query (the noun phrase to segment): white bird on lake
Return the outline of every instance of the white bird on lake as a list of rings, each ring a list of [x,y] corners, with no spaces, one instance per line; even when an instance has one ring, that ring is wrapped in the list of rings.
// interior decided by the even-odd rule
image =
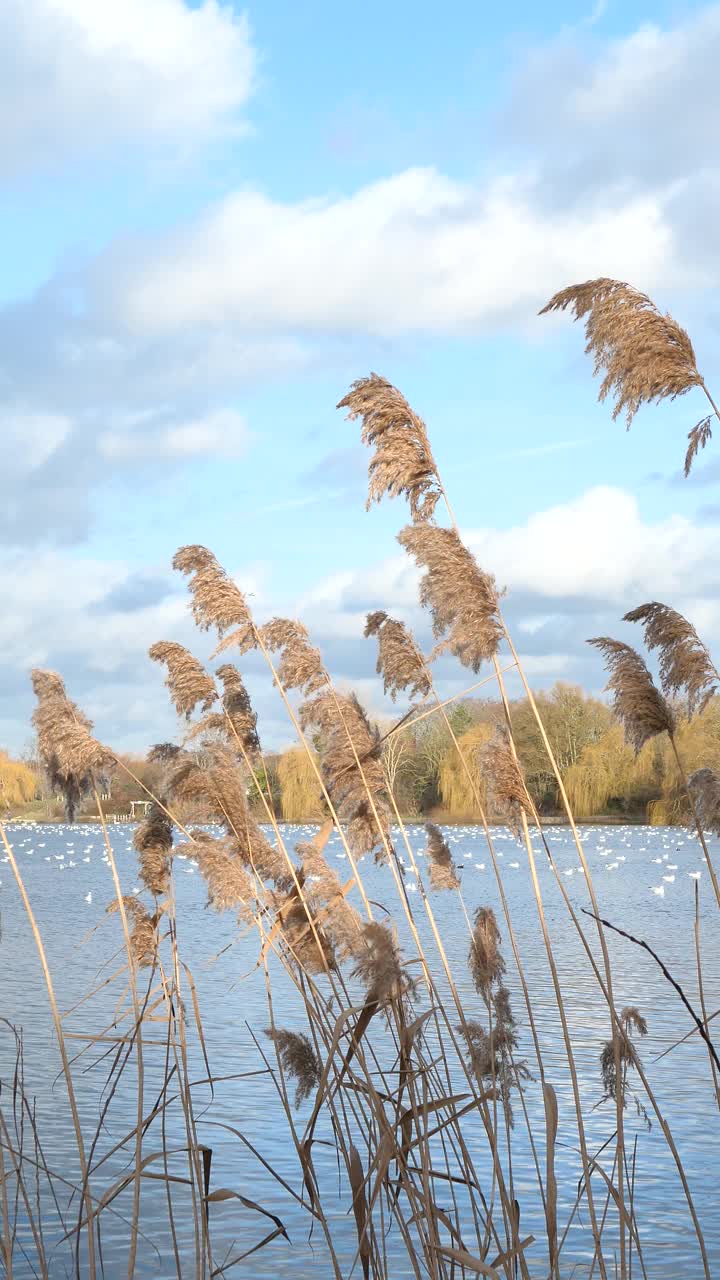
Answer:
[[[84,899],[86,903],[91,904],[92,902],[92,892],[90,891],[85,897]]]
[[[663,876],[663,880],[670,883],[674,883],[675,879],[675,875],[671,875],[667,875]]]
[[[518,869],[520,865],[519,862],[515,861],[509,863],[509,866],[514,869]]]
[[[665,889],[664,885],[659,885],[661,886],[656,886],[652,887],[652,892],[657,895],[662,897],[665,893]]]
[[[701,871],[697,871],[688,873],[689,876],[695,880],[699,880],[701,876]]]

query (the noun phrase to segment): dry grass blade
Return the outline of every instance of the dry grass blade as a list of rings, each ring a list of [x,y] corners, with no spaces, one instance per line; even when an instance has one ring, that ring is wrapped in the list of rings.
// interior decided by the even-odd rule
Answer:
[[[299,1106],[318,1086],[322,1073],[322,1066],[309,1039],[305,1034],[277,1028],[267,1027],[265,1033],[275,1044],[284,1072],[293,1077],[297,1082],[295,1105]]]
[[[220,647],[237,644],[242,654],[255,646],[255,634],[251,616],[243,594],[210,551],[202,546],[193,545],[180,548],[174,556],[173,567],[189,577],[189,586],[192,600],[191,609],[197,625],[205,631],[214,626],[221,637],[231,628],[236,628]]]
[[[368,614],[364,633],[365,637],[378,636],[378,650],[377,671],[383,678],[384,690],[394,701],[399,692],[409,692],[410,696],[425,697],[430,691],[432,683],[423,659],[408,629],[400,622],[391,618],[383,610]]]
[[[358,857],[377,849],[377,857],[384,856],[389,840],[389,813],[385,791],[385,778],[381,760],[381,745],[379,733],[372,728],[364,711],[354,694],[338,694],[329,689],[302,705],[300,716],[303,729],[311,725],[318,731],[321,768],[324,783],[338,817],[347,827],[347,839],[352,850]]]
[[[62,679],[52,671],[36,669],[31,672],[32,687],[38,701],[32,719],[37,736],[39,754],[51,786],[63,794],[67,821],[73,821],[80,801],[91,789],[93,774],[109,769],[114,761],[113,755],[92,736],[92,724],[67,694]]]
[[[138,854],[138,873],[146,887],[156,898],[168,892],[170,880],[170,871],[173,840],[173,826],[167,814],[157,803],[153,803],[148,813],[135,832],[133,839],[133,845]]]
[[[498,595],[494,578],[482,569],[454,530],[431,525],[410,525],[398,534],[398,541],[424,570],[420,586],[420,600],[431,611],[435,636],[441,640],[435,652],[450,651],[465,665],[477,673],[482,662],[493,657],[497,650],[502,633],[498,612]]]
[[[424,825],[428,837],[427,854],[430,859],[430,877],[432,886],[437,890],[456,889],[461,886],[449,847],[439,827],[429,822]]]
[[[628,645],[607,637],[599,637],[587,641],[602,653],[610,678],[607,688],[613,692],[614,710],[624,729],[626,740],[638,753],[650,738],[665,731],[672,736],[675,726],[672,711],[654,684],[651,676],[640,655]]]
[[[547,1082],[543,1082],[543,1089],[546,1123],[546,1222],[551,1273],[555,1273],[557,1260],[557,1181],[555,1171],[555,1151],[558,1127],[558,1107],[555,1089]]]
[[[299,689],[306,695],[317,692],[329,683],[329,678],[323,666],[320,651],[309,643],[307,630],[300,622],[281,618],[275,618],[259,629],[259,635],[265,647],[271,651],[281,650],[278,672],[279,682],[287,689]]]
[[[347,408],[350,420],[362,418],[361,440],[375,451],[368,468],[369,480],[367,508],[387,495],[393,497],[404,495],[409,499],[413,520],[430,520],[442,493],[424,422],[411,408],[400,392],[384,378],[373,373],[368,377],[357,380],[337,407]]]
[[[703,386],[689,334],[669,315],[661,313],[649,297],[626,283],[608,278],[599,278],[566,288],[554,295],[539,314],[570,309],[576,320],[585,319],[586,352],[594,357],[594,374],[605,371],[598,397],[602,402],[610,395],[614,396],[613,419],[624,411],[628,427],[640,405],[678,397],[696,386]]]
[[[649,650],[659,649],[659,672],[662,689],[667,697],[684,693],[687,698],[689,715],[702,711],[720,685],[720,678],[708,650],[689,621],[677,611],[662,603],[654,601],[639,606],[625,614],[624,621],[639,622],[643,625],[645,642]]]
[[[688,785],[696,807],[698,818],[702,827],[716,836],[720,836],[720,779],[710,768],[703,768],[694,772],[688,780]]]
[[[364,1280],[368,1280],[370,1273],[370,1258],[369,1223],[368,1207],[365,1186],[365,1179],[360,1156],[355,1146],[350,1145],[348,1171],[352,1194],[352,1203],[358,1236],[359,1250],[363,1271]]]
[[[149,651],[150,658],[165,665],[167,669],[166,683],[173,703],[179,714],[189,719],[198,704],[205,712],[215,702],[218,696],[214,681],[207,673],[200,662],[183,646],[175,642],[166,641],[153,644]]]

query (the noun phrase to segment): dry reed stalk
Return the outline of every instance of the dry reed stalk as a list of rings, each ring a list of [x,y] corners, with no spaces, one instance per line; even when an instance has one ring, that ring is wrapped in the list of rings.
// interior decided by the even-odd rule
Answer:
[[[378,646],[377,672],[383,677],[384,690],[394,701],[399,692],[408,692],[411,697],[426,697],[430,690],[430,678],[422,656],[410,632],[402,623],[389,617],[386,612],[379,610],[368,614],[364,631],[364,637],[377,636]]]
[[[638,754],[648,739],[666,731],[672,739],[675,725],[673,714],[669,706],[657,689],[647,668],[640,655],[628,645],[607,637],[599,637],[587,641],[601,652],[610,675],[607,688],[613,692],[613,709],[625,732],[626,740]]]
[[[0,838],[17,884],[32,933],[43,974],[55,1030],[69,1102],[82,1179],[81,1197],[85,1206],[88,1242],[88,1258],[89,1280],[95,1280],[96,1272],[95,1247],[95,1232],[88,1166],[76,1098],[60,1015],[51,976],[41,935],[12,847],[7,838],[4,826],[0,822]]]
[[[201,663],[183,646],[175,642],[163,641],[152,645],[149,651],[150,658],[165,665],[167,669],[166,685],[169,690],[172,701],[179,715],[189,718],[199,704],[203,711],[207,711],[217,699],[218,695],[213,679],[206,673]]]
[[[166,812],[153,802],[148,813],[135,832],[133,839],[133,845],[138,854],[138,872],[146,888],[157,898],[167,893],[170,881],[170,863],[173,845],[173,826]]]
[[[644,629],[645,644],[650,651],[659,649],[659,673],[661,686],[667,698],[685,693],[687,699],[689,716],[702,711],[720,686],[720,676],[713,663],[709,652],[690,622],[675,610],[659,602],[649,602],[629,611],[623,621],[640,622]]]
[[[476,673],[483,661],[495,655],[502,634],[498,614],[498,593],[493,577],[481,569],[474,557],[463,544],[456,530],[427,524],[407,526],[398,536],[398,541],[424,571],[420,584],[420,601],[431,612],[434,633],[439,641],[433,656],[448,650]]]
[[[201,630],[208,630],[212,627],[216,628],[221,639],[230,628],[236,628],[219,646],[218,651],[231,644],[236,645],[241,654],[256,646],[255,628],[244,595],[208,549],[198,545],[180,547],[173,559],[173,567],[188,577],[191,596],[191,609],[196,623]]]
[[[427,853],[430,859],[430,878],[432,887],[438,890],[460,889],[460,882],[449,847],[439,827],[429,821],[424,827],[428,838]]]
[[[369,466],[369,484],[367,508],[387,495],[393,497],[404,495],[408,498],[413,519],[423,521],[432,518],[441,490],[424,422],[410,407],[400,392],[385,379],[373,373],[368,377],[357,380],[348,393],[338,404],[336,408],[348,408],[348,419],[362,418],[361,437],[364,444],[375,450]]]
[[[569,309],[577,320],[585,320],[586,352],[594,357],[594,375],[604,372],[598,398],[602,402],[610,395],[614,396],[613,420],[624,411],[628,428],[640,405],[676,399],[694,387],[702,387],[716,417],[718,410],[697,367],[695,354],[689,334],[668,314],[662,314],[648,296],[624,282],[606,278],[599,278],[566,288],[553,296],[539,314]],[[699,448],[704,448],[712,433],[709,414],[690,431],[685,467],[687,477]]]

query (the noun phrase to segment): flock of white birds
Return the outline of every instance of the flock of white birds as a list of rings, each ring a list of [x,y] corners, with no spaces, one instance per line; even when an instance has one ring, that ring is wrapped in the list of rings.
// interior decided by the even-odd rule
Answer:
[[[679,828],[651,828],[634,826],[590,827],[580,832],[585,852],[593,867],[593,873],[621,873],[630,856],[635,865],[640,859],[647,866],[648,878],[648,891],[661,898],[682,874],[696,881],[701,878],[705,856],[696,836]],[[82,874],[83,866],[99,860],[110,865],[101,825],[85,823],[71,826],[18,822],[7,829],[15,857],[46,862],[51,872]],[[482,826],[445,827],[444,834],[459,869],[485,872],[492,869],[488,852],[485,861],[474,861],[478,847],[487,847]],[[400,830],[392,832],[400,861],[406,871],[405,888],[412,893],[418,889],[413,866],[426,856],[424,829],[412,826],[407,829],[413,851],[411,858]],[[505,859],[504,866],[515,872],[523,868],[523,847],[508,829],[493,828],[492,837],[497,859]],[[135,858],[132,842],[135,827],[119,825],[111,827],[113,852],[123,863],[125,854]],[[567,853],[577,853],[568,827],[546,827],[544,833],[549,848],[562,846],[563,862]],[[318,828],[304,825],[288,831],[288,847],[311,836]],[[328,856],[342,861],[348,857],[336,836],[327,849]],[[182,872],[192,875],[198,869],[191,858],[178,854]],[[581,864],[561,868],[565,877],[585,874]],[[92,906],[92,888],[83,895],[85,903]],[[548,866],[543,856],[535,859],[540,870]],[[139,894],[142,888],[134,883],[130,892]],[[0,861],[9,862],[7,852]]]

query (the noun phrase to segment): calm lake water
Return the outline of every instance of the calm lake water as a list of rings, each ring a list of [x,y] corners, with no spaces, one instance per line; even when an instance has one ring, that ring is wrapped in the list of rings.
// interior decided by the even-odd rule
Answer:
[[[231,1188],[282,1218],[291,1242],[278,1238],[229,1273],[273,1278],[291,1269],[295,1280],[324,1280],[332,1274],[320,1231],[310,1236],[308,1215],[227,1126],[238,1131],[300,1195],[302,1176],[283,1114],[253,1035],[267,1048],[268,1007],[256,933],[239,934],[232,917],[207,910],[203,881],[191,861],[176,862],[180,948],[195,981],[213,1077],[236,1077],[198,1088],[195,1101],[200,1137],[213,1150],[211,1186]],[[104,911],[114,894],[100,828],[85,825],[11,826],[9,834],[44,940],[72,1052],[74,1076],[85,1133],[92,1135],[98,1124],[115,1045],[80,1038],[109,1028],[126,983],[119,920]],[[646,939],[699,1008],[695,945],[695,892],[697,883],[704,992],[709,1013],[720,1008],[720,929],[707,871],[698,842],[681,829],[612,826],[580,831],[603,913],[610,921]],[[711,1273],[720,1277],[720,1116],[714,1102],[707,1053],[697,1035],[666,1053],[694,1024],[648,954],[609,934],[617,1006],[638,1005],[650,1028],[639,1049],[663,1114],[675,1136],[703,1230]],[[23,1032],[26,1090],[37,1099],[37,1123],[46,1163],[71,1184],[78,1174],[71,1124],[41,969],[7,858],[0,865],[1,1016]],[[495,834],[504,882],[536,1014],[546,1075],[556,1089],[559,1106],[557,1163],[560,1232],[572,1211],[580,1168],[571,1086],[525,850],[503,829]],[[590,1150],[597,1151],[614,1133],[614,1106],[600,1105],[599,1055],[610,1028],[604,1003],[542,848],[537,848],[538,871],[570,1024]],[[704,1274],[677,1172],[657,1120],[650,1131],[631,1106],[627,1113],[628,1149],[637,1135],[635,1205],[649,1280],[694,1280]],[[461,874],[467,910],[491,904],[505,933],[499,895],[481,828],[445,829]],[[329,1124],[318,1135],[329,1142],[314,1148],[315,1164],[328,1200],[336,1249],[348,1277],[357,1244],[348,1187],[337,1171]],[[165,1190],[159,1181],[143,1183],[143,1233],[136,1274],[143,1277],[176,1276],[167,1224]],[[430,897],[467,1015],[483,1018],[467,969],[468,931],[456,894],[441,893]],[[215,1266],[258,1243],[273,1225],[233,1199],[211,1206]],[[544,1234],[530,1147],[520,1113],[515,1129],[513,1159],[515,1193],[521,1205],[521,1235]],[[103,1220],[103,1258],[109,1280],[127,1274],[127,1217],[131,1212],[132,1187],[121,1194]],[[576,911],[590,903],[571,834],[565,827],[544,830],[555,863]],[[111,1150],[136,1123],[134,1082],[128,1074],[111,1097],[95,1160]],[[73,1274],[63,1234],[77,1219],[77,1200],[67,1209],[67,1199],[47,1208],[45,1231],[52,1277]],[[410,961],[414,951],[390,870],[365,860],[362,870],[368,896],[396,918]],[[276,963],[272,971],[276,1025],[302,1031],[306,1023],[294,989]],[[587,1275],[590,1238],[585,1204],[569,1228],[563,1275]],[[125,893],[138,889],[131,827],[113,826],[111,837]],[[181,1183],[174,1192],[184,1277],[195,1275],[192,1225]],[[158,1091],[164,1067],[163,1026],[159,1022],[155,1045],[146,1045],[146,1113]],[[514,1009],[521,1029],[521,1053],[532,1060],[532,1044],[509,942],[502,936]],[[15,1049],[6,1026],[0,1033],[1,1099],[10,1115]],[[92,1193],[99,1196],[128,1170],[128,1154],[116,1151],[91,1178]],[[540,1085],[535,1079],[527,1084],[526,1099],[543,1169],[545,1124]],[[432,957],[436,956],[421,897],[410,870],[405,883],[418,930]],[[393,1236],[387,1242],[394,1280],[413,1274]],[[176,1105],[168,1115],[167,1146],[183,1147],[182,1114]],[[34,1275],[21,1250],[32,1253],[29,1233],[20,1231],[14,1275]],[[546,1255],[538,1243],[526,1253],[533,1279],[547,1275]],[[207,1075],[195,1034],[189,1045],[194,1078]],[[336,839],[327,848],[343,880],[351,873]],[[424,828],[409,827],[410,841],[423,869]],[[285,828],[288,848],[309,835],[311,828]],[[478,1131],[468,1124],[468,1142],[477,1145],[479,1170],[484,1168]],[[148,1155],[161,1145],[154,1126],[145,1138]],[[297,1112],[301,1132],[311,1103]],[[602,1210],[604,1199],[599,1178],[595,1194]],[[427,1007],[427,997],[418,996],[418,1013]],[[720,846],[711,846],[720,867]]]

